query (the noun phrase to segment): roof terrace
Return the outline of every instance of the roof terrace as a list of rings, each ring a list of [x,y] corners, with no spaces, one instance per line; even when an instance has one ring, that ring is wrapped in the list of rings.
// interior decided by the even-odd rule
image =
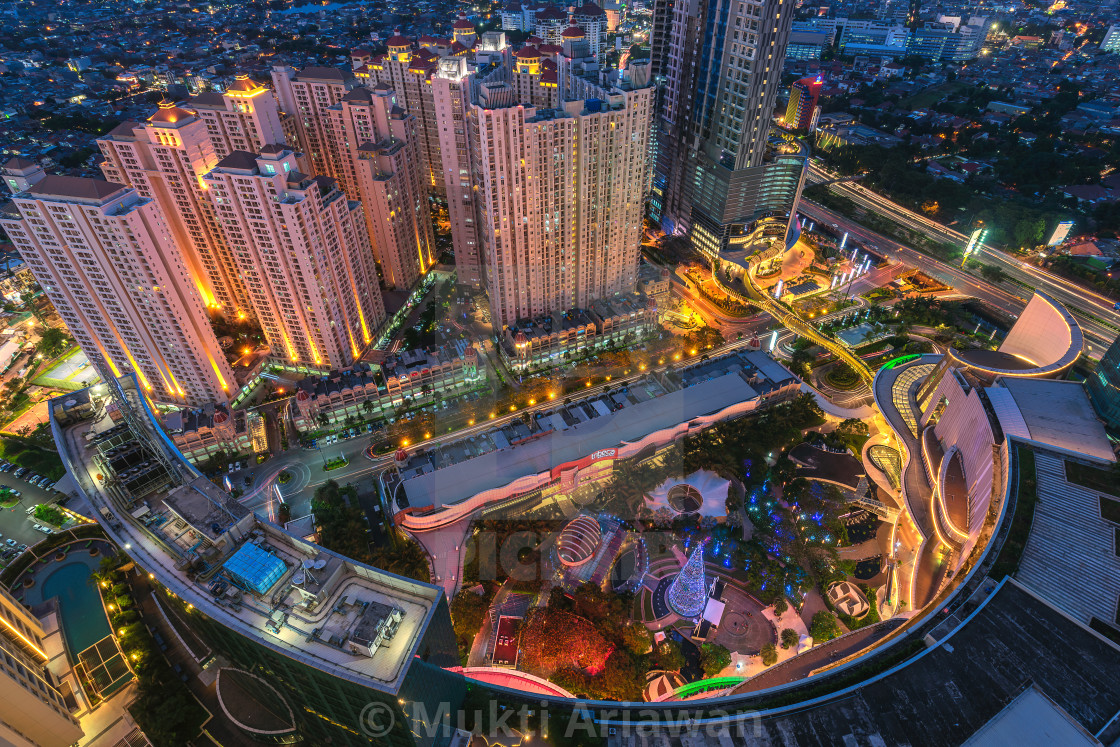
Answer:
[[[440,589],[367,566],[285,532],[281,527],[257,517],[203,477],[180,457],[171,464],[181,476],[176,487],[146,496],[131,496],[95,465],[97,434],[117,426],[102,407],[94,408],[94,414],[66,425],[55,419],[52,406],[52,429],[67,467],[102,519],[104,508],[117,520],[102,522],[106,533],[159,582],[195,609],[238,633],[304,664],[375,689],[397,693],[437,605]],[[132,419],[133,437],[154,446],[165,439],[130,379],[121,382],[137,416]],[[143,498],[150,510],[134,517],[134,508]]]

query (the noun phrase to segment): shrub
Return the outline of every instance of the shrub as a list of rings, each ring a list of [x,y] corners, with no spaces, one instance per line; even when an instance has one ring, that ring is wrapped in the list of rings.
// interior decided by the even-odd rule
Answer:
[[[818,643],[830,640],[840,634],[839,624],[831,612],[825,610],[821,610],[814,614],[810,627],[810,633],[816,643]]]
[[[799,640],[799,635],[796,630],[790,628],[786,628],[781,631],[781,645],[783,649],[788,649],[797,645]]]
[[[701,656],[700,663],[705,675],[710,676],[715,675],[731,664],[731,655],[729,650],[722,645],[709,643],[703,643],[700,648]]]

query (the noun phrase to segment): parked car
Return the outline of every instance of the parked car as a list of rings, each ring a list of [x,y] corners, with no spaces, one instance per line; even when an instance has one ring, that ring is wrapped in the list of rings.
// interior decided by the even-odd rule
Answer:
[[[20,467],[13,473],[15,477],[19,478],[28,472],[28,468]]]
[[[37,530],[49,535],[53,533],[53,531],[50,527],[41,525],[36,525],[35,527]]]
[[[9,538],[5,540],[5,542],[9,547],[14,547],[18,544],[17,543],[14,539],[10,538]]]

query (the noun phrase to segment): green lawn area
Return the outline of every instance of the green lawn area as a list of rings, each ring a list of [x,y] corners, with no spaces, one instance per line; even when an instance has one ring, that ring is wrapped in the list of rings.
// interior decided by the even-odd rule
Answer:
[[[328,471],[341,468],[348,464],[348,460],[342,457],[338,457],[327,462],[324,466],[324,470]]]
[[[21,439],[6,437],[0,439],[0,457],[20,466],[56,481],[65,474],[65,470],[57,453],[30,444]]]
[[[1120,495],[1120,473],[1116,470],[1106,470],[1093,467],[1074,462],[1066,461],[1066,476],[1069,482],[1094,490],[1114,495]]]

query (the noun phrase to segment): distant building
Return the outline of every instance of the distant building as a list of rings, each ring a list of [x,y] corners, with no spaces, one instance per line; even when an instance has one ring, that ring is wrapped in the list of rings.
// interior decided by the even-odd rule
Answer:
[[[839,51],[844,55],[873,54],[902,57],[906,55],[909,32],[902,24],[881,21],[865,20],[849,20],[844,24],[839,43]]]
[[[367,231],[385,283],[389,288],[412,289],[434,263],[434,242],[427,189],[421,169],[420,140],[417,118],[398,105],[396,95],[387,83],[376,83],[372,89],[359,86],[348,92],[340,103],[328,109],[333,136],[343,142],[342,185],[348,196],[361,201]]]
[[[789,102],[784,120],[787,127],[799,130],[811,130],[814,123],[814,116],[823,82],[822,76],[808,77],[796,81],[791,85]]]
[[[246,75],[238,75],[224,92],[203,92],[189,99],[186,106],[205,122],[217,159],[223,158],[234,150],[257,152],[266,145],[284,143],[295,146],[299,144],[291,113],[282,113],[276,98],[268,87],[254,82]]]
[[[1099,49],[1104,52],[1115,53],[1120,52],[1120,25],[1111,25],[1108,29],[1100,45]]]

